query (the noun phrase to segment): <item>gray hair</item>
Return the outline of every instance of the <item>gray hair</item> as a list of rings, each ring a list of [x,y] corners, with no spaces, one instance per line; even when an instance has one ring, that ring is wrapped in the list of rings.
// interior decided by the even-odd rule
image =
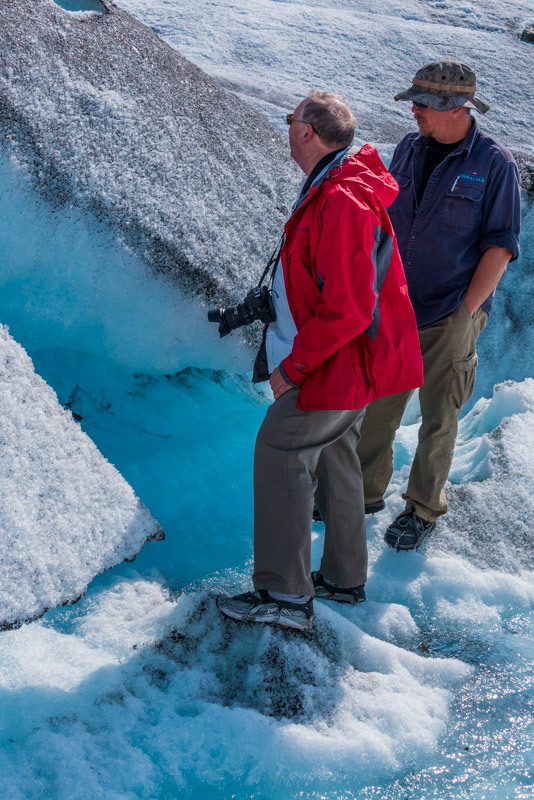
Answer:
[[[346,101],[338,95],[319,90],[313,90],[309,94],[302,112],[302,120],[312,125],[322,143],[329,147],[335,148],[348,147],[352,142],[356,127],[356,119]]]

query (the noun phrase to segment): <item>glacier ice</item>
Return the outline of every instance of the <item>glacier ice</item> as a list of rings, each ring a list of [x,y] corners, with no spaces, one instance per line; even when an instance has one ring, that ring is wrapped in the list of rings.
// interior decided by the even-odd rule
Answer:
[[[397,509],[416,438],[416,425],[402,426],[387,510],[368,521],[370,568],[367,605],[346,609],[317,603],[317,638],[298,640],[275,630],[247,629],[221,619],[214,608],[213,591],[235,592],[249,587],[251,546],[251,467],[253,439],[267,400],[243,388],[251,352],[234,335],[220,344],[205,321],[206,290],[187,264],[177,277],[164,247],[147,254],[148,242],[160,241],[229,261],[234,231],[249,230],[247,195],[238,187],[230,201],[237,227],[220,230],[210,243],[188,240],[188,230],[170,225],[183,209],[161,208],[163,171],[158,166],[152,209],[147,168],[163,158],[162,126],[146,119],[144,55],[159,54],[158,64],[183,63],[107,0],[108,16],[66,11],[52,0],[0,3],[1,22],[32,11],[38,21],[31,52],[1,52],[1,110],[20,111],[19,128],[6,123],[0,173],[4,204],[0,228],[0,317],[33,358],[36,368],[167,530],[167,541],[144,547],[134,565],[122,564],[94,579],[80,603],[50,610],[40,621],[0,633],[0,790],[9,800],[163,798],[286,800],[327,797],[331,800],[520,798],[532,795],[532,581],[529,521],[532,505],[532,382],[506,383],[492,394],[492,382],[532,375],[532,199],[524,197],[523,257],[507,271],[482,346],[475,408],[462,422],[449,491],[451,509],[421,553],[399,554],[384,549],[381,533]],[[514,40],[514,22],[526,3],[402,3],[390,0],[379,8],[364,0],[309,0],[284,3],[213,0],[122,0],[184,53],[266,114],[275,125],[309,83],[335,85],[357,101],[363,126],[389,139],[408,126],[409,111],[393,106],[389,94],[417,59],[429,61],[437,42],[475,63],[495,103],[490,125],[509,143],[529,150],[527,48]],[[292,194],[295,182],[279,135],[260,120],[258,131],[275,137],[265,170],[269,203]],[[108,70],[70,58],[75,45],[86,60],[89,41],[106,42],[107,25],[136,45],[134,70],[113,59],[125,42],[115,42],[103,61]],[[258,118],[249,108],[213,90],[240,118],[241,132]],[[199,198],[213,174],[210,157],[204,172],[186,173]],[[220,107],[215,105],[225,170],[231,159]],[[229,270],[213,292],[239,292],[239,278]],[[219,201],[202,209],[205,218],[227,221]],[[234,261],[247,289],[257,266]],[[251,152],[246,166],[263,174],[262,154]],[[315,526],[314,555],[320,550],[321,526]],[[18,47],[5,25],[0,40]],[[286,213],[274,207],[272,231]],[[122,133],[140,125],[129,146]],[[35,142],[25,140],[35,116]],[[279,184],[269,184],[277,163]],[[19,28],[21,45],[31,34]],[[149,127],[156,138],[142,141]]]
[[[18,776],[7,773],[7,790],[37,798],[39,779],[59,796],[81,797],[80,785],[90,798],[103,794],[115,797],[245,797],[268,782],[259,797],[288,799],[297,796],[303,783],[323,792],[345,776],[357,787],[384,774],[391,776],[407,760],[414,766],[425,762],[445,730],[452,691],[469,679],[473,668],[449,657],[429,659],[367,635],[323,604],[317,608],[316,634],[308,637],[289,635],[277,629],[243,626],[221,618],[211,594],[201,592],[170,598],[160,586],[133,576],[106,589],[77,617],[69,635],[44,625],[5,634],[0,659],[0,702],[3,712],[0,739],[14,743],[0,750],[0,768],[9,761],[15,742],[27,743],[18,756]],[[46,779],[46,763],[50,757],[58,766]],[[26,657],[30,646],[40,655],[33,664]],[[62,757],[68,742],[69,759]]]
[[[21,347],[12,339],[5,327],[0,326],[0,413],[2,420],[0,435],[0,492],[2,499],[0,510],[0,629],[14,627],[39,616],[47,609],[80,599],[94,576],[126,559],[132,560],[147,540],[163,538],[163,530],[114,467],[101,455],[94,444],[74,420],[71,413],[60,406],[53,390],[35,373],[32,363]]]
[[[14,0],[0,4],[0,127],[4,145],[13,147],[30,170],[36,187],[59,208],[67,208],[73,203],[111,225],[117,237],[131,246],[146,263],[193,296],[235,301],[255,284],[278,238],[287,214],[296,168],[290,164],[285,140],[260,113],[224,89],[162,41],[157,35],[112,3],[106,5],[107,14],[72,14],[49,0]]]

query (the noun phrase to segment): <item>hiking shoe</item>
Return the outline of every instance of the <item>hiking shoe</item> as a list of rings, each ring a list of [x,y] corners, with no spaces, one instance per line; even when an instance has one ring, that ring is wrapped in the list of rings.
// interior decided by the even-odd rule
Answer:
[[[357,604],[366,600],[364,585],[356,587],[341,587],[331,583],[324,578],[317,570],[311,574],[315,592],[315,597],[322,599],[351,604]]]
[[[385,501],[383,499],[370,503],[365,503],[365,514],[370,515],[379,512],[385,508]]]
[[[236,621],[272,624],[301,631],[311,630],[313,617],[313,598],[301,603],[272,599],[267,590],[262,590],[255,592],[250,592],[226,598],[221,596],[217,596],[217,605],[222,614]]]
[[[312,514],[312,520],[315,522],[323,522],[323,519],[321,513],[318,508],[317,506],[314,506]]]
[[[370,515],[379,512],[385,508],[385,502],[383,499],[378,501],[366,504],[365,505],[365,515]],[[314,522],[322,522],[323,520],[322,516],[317,506],[314,506],[312,517]]]
[[[391,547],[395,548],[397,551],[418,549],[426,537],[435,527],[436,523],[427,521],[413,512],[413,510],[409,509],[400,514],[388,527],[384,535],[384,541]]]

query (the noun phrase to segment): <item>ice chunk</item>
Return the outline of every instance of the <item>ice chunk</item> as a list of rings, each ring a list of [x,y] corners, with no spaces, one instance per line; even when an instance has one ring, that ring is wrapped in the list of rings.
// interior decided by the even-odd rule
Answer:
[[[534,380],[530,378],[521,383],[509,382],[496,385],[492,400],[480,399],[461,423],[450,479],[454,485],[447,489],[450,510],[445,520],[447,526],[428,542],[428,551],[433,552],[434,547],[445,547],[469,557],[475,563],[515,572],[532,566],[532,554],[534,542]]]
[[[99,452],[93,442],[83,433],[70,412],[61,408],[54,392],[34,371],[31,360],[1,325],[0,330],[0,414],[2,421],[0,436],[0,494],[2,498],[0,509],[0,629],[13,627],[39,616],[47,609],[79,599],[94,576],[126,559],[132,560],[148,540],[162,538],[163,530],[117,471]]]

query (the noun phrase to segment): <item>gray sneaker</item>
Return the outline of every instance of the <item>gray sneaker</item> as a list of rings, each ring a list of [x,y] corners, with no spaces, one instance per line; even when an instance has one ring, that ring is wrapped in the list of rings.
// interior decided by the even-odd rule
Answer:
[[[427,536],[435,527],[436,523],[428,521],[417,515],[411,508],[404,511],[389,525],[384,535],[384,540],[389,546],[398,550],[417,550]]]
[[[313,618],[313,598],[302,603],[278,600],[273,599],[265,589],[257,592],[250,592],[226,598],[221,596],[217,597],[217,605],[222,614],[234,620],[242,622],[256,622],[277,625],[281,627],[302,631],[311,630]]]

